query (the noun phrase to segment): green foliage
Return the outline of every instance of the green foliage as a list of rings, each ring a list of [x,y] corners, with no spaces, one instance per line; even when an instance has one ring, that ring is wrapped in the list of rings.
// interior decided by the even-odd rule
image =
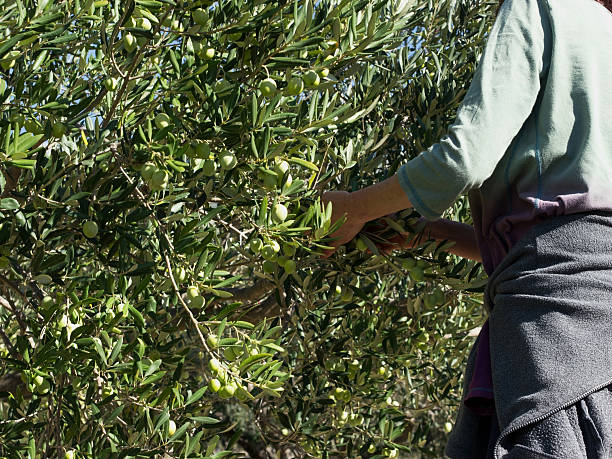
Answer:
[[[317,253],[329,243],[331,209],[321,209],[319,195],[326,189],[358,189],[384,179],[444,134],[470,82],[494,6],[470,1],[367,0],[234,0],[179,2],[172,0],[0,0],[0,295],[0,370],[4,397],[0,404],[0,455],[13,457],[68,456],[81,457],[238,457],[243,450],[254,457],[266,448],[322,457],[381,457],[406,454],[440,456],[446,434],[443,428],[458,404],[460,379],[470,340],[466,334],[481,322],[480,290],[483,282],[480,266],[448,255],[444,245],[428,242],[413,251],[387,255],[362,253],[353,242],[324,262]],[[388,221],[391,229],[417,231],[415,214],[405,212]],[[462,222],[469,219],[463,197],[448,214]],[[365,231],[362,238],[373,251],[381,233]]]

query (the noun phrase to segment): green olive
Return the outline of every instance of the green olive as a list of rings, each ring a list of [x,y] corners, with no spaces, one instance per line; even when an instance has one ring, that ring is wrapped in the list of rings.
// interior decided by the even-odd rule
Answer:
[[[214,378],[209,381],[209,387],[212,392],[218,392],[221,387],[221,383],[218,379]]]
[[[170,119],[168,115],[164,113],[160,113],[156,115],[155,120],[155,124],[158,129],[162,129],[168,127],[170,123]]]
[[[307,72],[302,77],[304,82],[307,87],[312,88],[318,87],[320,83],[320,77],[315,71],[311,70]]]
[[[128,53],[129,53],[133,52],[136,48],[137,44],[136,39],[132,34],[128,33],[124,35],[123,41],[124,47]]]
[[[263,271],[266,273],[271,274],[275,272],[276,270],[276,266],[277,266],[275,262],[270,260],[265,260],[263,263]]]
[[[232,382],[232,383],[227,384],[219,389],[218,394],[221,398],[226,399],[233,397],[235,393],[237,388],[236,384]]]
[[[286,91],[290,95],[299,95],[304,89],[304,82],[301,78],[297,77],[293,77],[289,80]]]
[[[189,286],[187,290],[187,297],[191,300],[199,295],[199,290],[197,286]]]
[[[263,247],[263,243],[261,239],[257,238],[254,238],[251,242],[249,246],[250,250],[254,253],[257,254],[261,251]]]
[[[210,370],[214,373],[218,375],[222,372],[222,367],[220,361],[215,358],[211,358],[208,363]]]
[[[117,89],[118,85],[118,80],[115,78],[113,78],[109,77],[104,80],[104,84],[107,90],[109,91],[113,91]]]
[[[267,260],[272,261],[276,261],[277,257],[277,253],[274,249],[272,245],[268,244],[267,244],[262,247],[262,248],[260,252],[264,259]]]
[[[153,175],[157,170],[157,166],[153,163],[149,162],[146,162],[142,167],[140,172],[142,177],[146,182],[150,181]]]
[[[158,191],[166,187],[169,179],[169,175],[167,171],[163,170],[158,170],[153,173],[150,182],[150,186],[152,190]]]
[[[273,207],[272,212],[272,220],[277,223],[281,223],[286,220],[288,213],[287,207],[280,203],[278,203]]]
[[[88,221],[83,224],[83,226],[82,230],[84,235],[88,238],[94,238],[98,233],[98,226],[96,222],[92,221]]]
[[[198,24],[202,26],[206,26],[208,21],[209,16],[207,12],[201,8],[199,8],[193,11],[192,12],[192,18],[196,24]]]
[[[234,168],[237,163],[237,159],[231,152],[227,151],[223,153],[219,159],[220,164],[222,168],[226,170],[230,170]]]
[[[209,334],[206,339],[206,342],[209,347],[213,349],[215,349],[217,348],[219,344],[219,340],[217,336],[213,334]]]
[[[65,133],[67,129],[65,125],[61,122],[57,122],[52,124],[52,132],[53,136],[57,138],[61,138]]]
[[[277,88],[276,82],[272,79],[270,78],[266,78],[260,82],[259,88],[263,96],[269,98],[273,97],[275,95]]]
[[[295,273],[296,271],[296,262],[293,260],[287,260],[284,265],[284,269],[286,273],[291,274]]]

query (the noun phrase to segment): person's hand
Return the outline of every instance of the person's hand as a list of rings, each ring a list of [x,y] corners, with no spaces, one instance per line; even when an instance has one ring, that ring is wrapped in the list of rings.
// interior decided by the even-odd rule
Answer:
[[[421,242],[425,239],[423,234],[408,231],[394,234],[389,237],[389,227],[385,220],[382,218],[368,224],[365,229],[372,234],[375,245],[379,252],[386,255],[391,254],[394,250],[411,249],[419,246]],[[391,214],[387,216],[394,219],[397,214]],[[370,249],[366,249],[366,253],[372,253]],[[383,242],[378,240],[381,238],[387,239]]]
[[[421,240],[421,236],[409,233],[401,233],[389,239],[387,243],[376,243],[376,246],[379,251],[387,255],[395,250],[406,249],[412,249],[418,246]]]
[[[322,258],[327,258],[334,252],[336,248],[349,242],[361,231],[366,222],[360,219],[357,214],[356,204],[352,198],[350,193],[345,191],[330,191],[323,193],[321,200],[324,206],[327,206],[328,201],[332,203],[332,215],[330,224],[332,225],[344,215],[346,215],[346,221],[333,233],[328,236],[333,239],[330,245],[335,249],[323,251]]]

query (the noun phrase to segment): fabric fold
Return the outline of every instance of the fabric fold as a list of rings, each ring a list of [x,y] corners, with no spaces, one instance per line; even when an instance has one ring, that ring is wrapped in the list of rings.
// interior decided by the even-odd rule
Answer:
[[[560,216],[537,224],[514,246],[490,276],[484,295],[484,303],[489,315],[489,338],[495,414],[503,438],[505,433],[527,425],[574,402],[612,379],[612,213],[605,212]],[[475,451],[483,440],[466,438],[474,435],[490,417],[477,415],[462,404],[447,446],[447,454],[452,458],[481,457]],[[465,376],[464,397],[468,394],[477,358],[478,339],[471,353]]]

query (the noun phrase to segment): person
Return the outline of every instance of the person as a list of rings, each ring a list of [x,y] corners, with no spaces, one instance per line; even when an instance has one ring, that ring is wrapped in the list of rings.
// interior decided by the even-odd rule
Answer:
[[[426,219],[431,238],[455,240],[451,253],[480,261],[489,277],[484,295],[487,319],[470,352],[464,374],[463,397],[445,452],[450,458],[612,458],[612,90],[612,9],[611,0],[506,0],[500,6],[469,88],[446,135],[437,143],[405,163],[389,179],[357,191],[326,191],[322,196],[323,205],[332,202],[332,223],[343,216],[347,219],[332,235],[331,249],[321,255],[327,257],[358,234],[366,222],[412,207]],[[467,193],[474,226],[440,218],[462,193]]]

